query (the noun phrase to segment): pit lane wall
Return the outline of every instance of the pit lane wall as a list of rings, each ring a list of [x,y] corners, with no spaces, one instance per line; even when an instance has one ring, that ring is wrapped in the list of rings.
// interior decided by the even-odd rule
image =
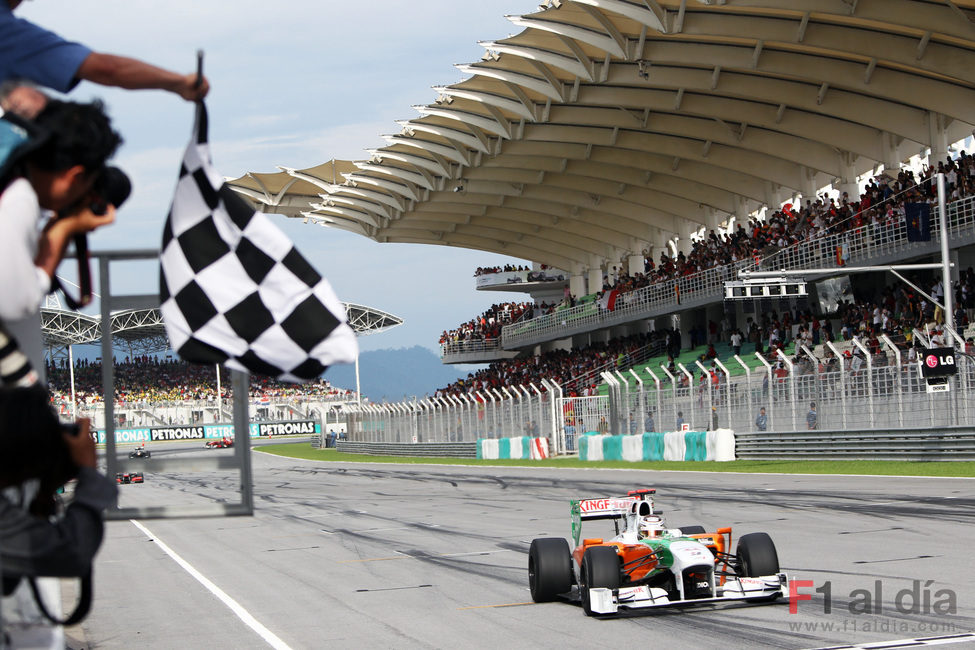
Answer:
[[[537,460],[549,457],[549,442],[547,438],[535,438],[523,436],[519,437],[492,439],[477,439],[477,459],[512,459],[519,460],[524,459]]]
[[[161,427],[147,427],[115,430],[116,444],[139,443],[200,439],[210,439],[233,438],[235,433],[233,424],[214,424],[208,425]],[[249,434],[251,438],[293,435],[321,435],[321,424],[312,420],[301,420],[299,421],[249,423]],[[98,444],[104,444],[106,437],[104,430],[96,431]]]
[[[719,429],[714,431],[653,432],[633,435],[602,435],[592,432],[582,435],[578,441],[578,452],[580,460],[593,461],[613,460],[634,462],[643,461],[710,461],[725,462],[735,460],[735,433],[729,429]]]

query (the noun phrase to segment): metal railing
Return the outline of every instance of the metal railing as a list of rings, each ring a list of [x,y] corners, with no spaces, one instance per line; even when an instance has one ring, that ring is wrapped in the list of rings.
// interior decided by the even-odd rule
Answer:
[[[661,337],[649,344],[632,352],[624,353],[623,359],[611,358],[605,363],[580,375],[575,376],[563,385],[564,391],[581,393],[602,382],[602,374],[621,368],[629,368],[645,362],[649,359],[663,354],[666,350],[666,340]]]
[[[441,344],[440,355],[442,363],[483,363],[513,358],[518,355],[518,351],[512,351],[506,350],[502,347],[500,338],[491,339],[458,341]]]
[[[502,351],[500,338],[489,339],[471,340],[453,341],[441,344],[441,358],[445,358],[454,355],[462,355],[478,353],[496,353]]]
[[[975,461],[975,428],[968,426],[940,427],[936,430],[907,428],[899,429],[832,431],[809,431],[797,433],[764,432],[760,433],[735,433],[736,457],[744,459],[844,460],[866,458],[874,460],[947,461]]]
[[[554,436],[561,433],[561,428],[554,423],[554,405],[561,389],[544,379],[542,385],[532,384],[492,389],[459,395],[450,395],[396,403],[365,404],[347,409],[346,418],[349,442],[418,443],[432,443],[473,442],[479,439],[524,436],[549,438],[554,446],[558,442]]]
[[[906,224],[902,218],[893,223],[866,225],[840,233],[803,241],[781,249],[763,259],[759,267],[750,259],[712,268],[692,275],[662,282],[621,294],[617,299],[613,311],[602,309],[597,302],[561,309],[546,315],[502,327],[502,348],[514,349],[634,320],[667,314],[688,303],[713,300],[722,297],[725,282],[738,279],[738,272],[744,270],[788,270],[808,268],[835,268],[840,271],[843,265],[866,262],[872,259],[893,256],[905,257],[933,243],[908,241]],[[948,236],[950,240],[975,233],[975,197],[968,197],[948,204]],[[933,205],[931,213],[932,242],[940,241],[940,210]]]

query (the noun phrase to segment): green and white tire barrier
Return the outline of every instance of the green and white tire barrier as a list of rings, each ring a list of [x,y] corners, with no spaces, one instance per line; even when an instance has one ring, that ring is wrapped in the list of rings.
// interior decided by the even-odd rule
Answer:
[[[534,460],[547,458],[549,454],[548,440],[545,438],[516,437],[512,438],[488,439],[478,439],[477,444],[477,459],[529,459]]]
[[[734,432],[729,429],[720,429],[715,431],[655,432],[633,435],[583,435],[578,441],[579,459],[589,461],[611,460],[635,462],[642,461],[715,461],[722,462],[735,460],[735,443]]]

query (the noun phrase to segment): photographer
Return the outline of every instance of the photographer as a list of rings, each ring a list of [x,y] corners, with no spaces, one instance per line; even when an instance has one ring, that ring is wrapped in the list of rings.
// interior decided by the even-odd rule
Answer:
[[[38,132],[35,147],[16,160],[11,170],[0,181],[0,220],[3,224],[5,237],[0,238],[0,275],[5,278],[0,293],[0,318],[39,372],[43,371],[41,332],[39,316],[41,301],[51,289],[56,270],[71,239],[114,221],[115,210],[91,190],[105,173],[105,164],[122,140],[113,130],[100,102],[84,104],[51,100],[36,118],[35,123]],[[44,218],[43,209],[57,214],[39,230]]]
[[[62,577],[84,577],[90,573],[92,562],[103,536],[102,512],[115,502],[117,487],[114,482],[96,471],[95,442],[90,434],[88,420],[79,420],[77,428],[63,428],[50,406],[47,390],[37,386],[28,388],[0,388],[0,567],[2,571],[4,596],[11,593],[23,577],[53,576]],[[19,620],[7,624],[4,632],[10,635],[13,646],[31,645],[40,613],[24,611],[23,602],[31,603],[28,593],[20,602],[19,611],[3,613]],[[74,476],[77,480],[72,502],[58,519],[56,490]]]
[[[0,389],[0,530],[0,560],[6,588],[9,577],[30,576],[79,576],[88,571],[102,538],[103,528],[101,512],[114,503],[117,490],[115,482],[96,471],[96,450],[87,419],[79,420],[77,428],[63,428],[50,406],[47,391],[40,387]],[[55,491],[75,475],[78,479],[72,503],[59,520],[50,519],[56,512]],[[18,501],[32,492],[36,493],[28,500],[26,511]]]

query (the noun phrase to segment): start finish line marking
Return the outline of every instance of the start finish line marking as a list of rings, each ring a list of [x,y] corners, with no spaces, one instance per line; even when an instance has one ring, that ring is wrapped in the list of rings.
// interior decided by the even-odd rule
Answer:
[[[258,634],[273,648],[277,650],[292,650],[287,644],[264,626],[237,602],[191,565],[163,542],[145,526],[136,520],[129,520],[132,524],[142,531],[146,536],[188,573],[221,601],[245,624]]]

